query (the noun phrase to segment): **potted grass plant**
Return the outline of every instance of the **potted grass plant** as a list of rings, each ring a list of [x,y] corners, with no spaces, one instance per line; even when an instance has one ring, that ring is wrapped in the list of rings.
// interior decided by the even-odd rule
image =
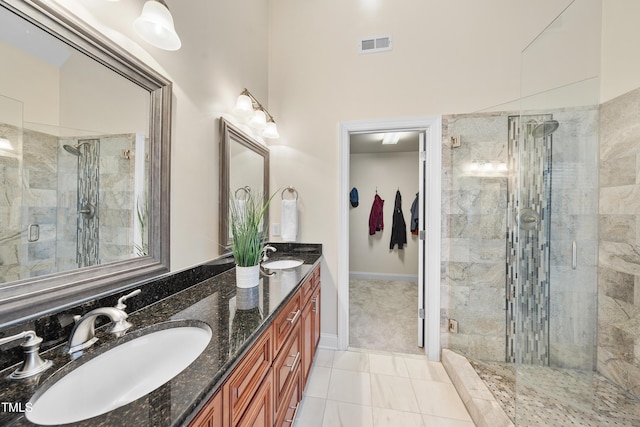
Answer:
[[[248,190],[244,198],[234,200],[230,204],[230,216],[232,241],[231,248],[236,264],[236,286],[244,288],[257,286],[259,282],[259,266],[266,240],[266,234],[263,219],[270,203],[275,193],[263,204],[263,198],[261,194],[254,194]]]

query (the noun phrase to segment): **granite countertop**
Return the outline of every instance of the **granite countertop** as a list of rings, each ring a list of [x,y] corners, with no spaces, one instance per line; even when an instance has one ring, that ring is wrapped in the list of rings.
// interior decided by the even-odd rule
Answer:
[[[0,402],[19,403],[24,407],[34,393],[43,386],[52,383],[67,372],[101,354],[106,350],[139,335],[163,327],[167,322],[188,323],[193,320],[207,323],[213,332],[210,343],[200,356],[187,368],[171,380],[149,394],[129,404],[97,417],[67,425],[88,427],[109,426],[123,426],[150,427],[187,425],[223,382],[244,353],[268,326],[276,315],[320,260],[321,254],[301,252],[292,253],[275,253],[270,259],[280,259],[292,257],[304,260],[304,264],[293,269],[278,270],[270,277],[261,277],[259,286],[247,290],[235,287],[235,269],[228,270],[130,314],[128,320],[134,325],[124,337],[116,338],[99,330],[96,335],[101,339],[74,362],[59,346],[43,353],[42,357],[54,361],[54,366],[41,375],[30,380],[12,381],[7,379],[8,374],[14,370],[15,366],[0,373]],[[0,407],[0,425],[21,426],[33,426],[22,413],[7,412]]]

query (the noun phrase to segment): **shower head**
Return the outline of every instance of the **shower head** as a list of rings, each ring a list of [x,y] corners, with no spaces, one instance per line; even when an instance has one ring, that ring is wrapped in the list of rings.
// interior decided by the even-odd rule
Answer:
[[[63,145],[64,150],[75,156],[79,156],[80,155],[79,146],[65,145]]]
[[[534,127],[531,133],[534,138],[546,137],[550,135],[557,130],[559,126],[559,122],[555,120],[546,120],[539,124]]]
[[[82,145],[89,144],[86,142],[80,142],[79,144],[75,145],[63,145],[63,149],[71,154],[75,156],[80,156],[81,153],[79,149]]]

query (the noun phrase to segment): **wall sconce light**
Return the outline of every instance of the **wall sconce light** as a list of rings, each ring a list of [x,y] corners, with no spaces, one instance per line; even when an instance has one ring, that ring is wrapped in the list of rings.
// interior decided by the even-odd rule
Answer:
[[[181,41],[175,30],[173,18],[164,0],[148,0],[144,5],[141,15],[134,21],[133,26],[138,35],[143,39],[154,46],[164,50],[173,51],[180,49],[181,45]]]
[[[261,133],[263,137],[273,139],[279,138],[279,135],[275,121],[271,115],[249,91],[245,88],[238,97],[234,111],[237,115],[245,119],[249,118],[249,125]]]
[[[14,149],[10,141],[10,140],[3,136],[1,136],[0,139],[0,150],[2,150],[13,151]]]

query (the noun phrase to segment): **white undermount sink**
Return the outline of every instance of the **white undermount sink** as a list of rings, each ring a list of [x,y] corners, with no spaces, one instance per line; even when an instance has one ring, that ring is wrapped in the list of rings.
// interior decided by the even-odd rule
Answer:
[[[276,260],[264,262],[262,263],[262,267],[268,269],[274,270],[275,269],[289,269],[297,267],[303,264],[304,261],[297,259],[282,259],[280,260]]]
[[[108,412],[132,402],[146,395],[173,378],[185,369],[200,355],[210,342],[212,334],[209,326],[199,321],[196,326],[182,325],[159,330],[145,334],[117,346],[79,366],[42,391],[37,393],[31,398],[32,409],[26,413],[26,418],[33,423],[43,425],[53,425],[70,423],[85,420]]]

